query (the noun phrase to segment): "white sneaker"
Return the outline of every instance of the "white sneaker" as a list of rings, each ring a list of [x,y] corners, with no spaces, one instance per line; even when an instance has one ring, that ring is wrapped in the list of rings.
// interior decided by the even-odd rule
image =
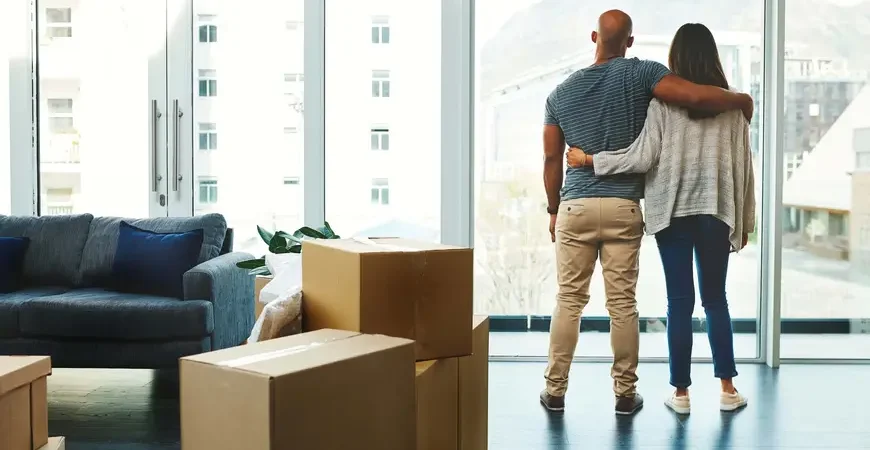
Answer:
[[[676,413],[678,414],[687,415],[690,413],[690,400],[688,395],[684,396],[677,396],[675,391],[665,402],[665,405]]]
[[[746,406],[748,402],[748,398],[747,398],[735,390],[735,393],[730,393],[722,392],[720,396],[720,411],[734,411],[741,408]]]

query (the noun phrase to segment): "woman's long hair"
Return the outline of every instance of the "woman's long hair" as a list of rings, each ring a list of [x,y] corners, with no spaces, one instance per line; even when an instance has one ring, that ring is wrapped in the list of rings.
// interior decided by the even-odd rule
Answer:
[[[668,63],[671,71],[678,76],[694,83],[699,84],[716,86],[725,89],[730,89],[723,70],[715,40],[710,30],[701,23],[687,23],[679,28],[674,37],[670,49]],[[719,113],[689,108],[688,112],[691,119],[700,119],[714,117]]]

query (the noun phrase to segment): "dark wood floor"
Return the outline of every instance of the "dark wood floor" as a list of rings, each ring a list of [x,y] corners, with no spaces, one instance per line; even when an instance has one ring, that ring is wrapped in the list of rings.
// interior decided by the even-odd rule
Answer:
[[[537,395],[542,386],[543,365],[536,363],[492,363],[490,378],[490,450],[580,449],[870,449],[870,391],[866,386],[870,377],[870,365],[791,365],[774,371],[763,366],[747,365],[739,367],[738,388],[750,397],[750,406],[736,413],[720,413],[717,408],[717,386],[709,365],[696,364],[692,416],[679,418],[664,408],[662,401],[669,391],[667,384],[667,366],[663,364],[642,364],[640,388],[646,399],[646,407],[633,418],[616,417],[613,413],[608,364],[575,364],[566,412],[562,414],[548,413],[538,405]],[[68,436],[68,450],[142,450],[179,448],[178,387],[172,374],[155,374],[149,371],[76,370],[56,369],[49,382],[50,434]]]

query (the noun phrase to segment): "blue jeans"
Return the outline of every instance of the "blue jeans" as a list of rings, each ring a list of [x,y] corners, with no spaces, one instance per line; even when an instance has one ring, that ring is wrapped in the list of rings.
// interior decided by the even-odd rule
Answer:
[[[695,256],[701,301],[706,315],[706,329],[712,352],[715,377],[729,379],[737,375],[734,358],[732,326],[725,292],[727,269],[731,247],[729,240],[730,228],[723,222],[710,215],[696,215],[672,219],[669,227],[655,235],[665,274],[668,300],[667,317],[667,334],[669,350],[670,384],[678,388],[688,388],[691,384],[690,368],[693,342],[692,319],[695,301],[694,277],[692,263]]]

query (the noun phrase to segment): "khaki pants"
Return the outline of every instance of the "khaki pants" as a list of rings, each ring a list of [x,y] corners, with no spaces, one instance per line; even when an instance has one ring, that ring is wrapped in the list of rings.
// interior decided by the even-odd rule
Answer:
[[[611,321],[610,334],[614,361],[611,372],[614,382],[613,390],[617,396],[630,396],[634,394],[637,375],[639,336],[637,304],[635,294],[638,277],[638,258],[643,229],[642,213],[638,202],[615,198],[586,198],[562,202],[559,208],[556,225],[556,252],[559,290],[551,324],[548,365],[545,375],[548,394],[556,396],[564,396],[568,386],[568,375],[578,339],[580,318],[583,310],[589,299],[589,287],[596,263],[599,258],[602,266],[606,292],[606,305]]]

